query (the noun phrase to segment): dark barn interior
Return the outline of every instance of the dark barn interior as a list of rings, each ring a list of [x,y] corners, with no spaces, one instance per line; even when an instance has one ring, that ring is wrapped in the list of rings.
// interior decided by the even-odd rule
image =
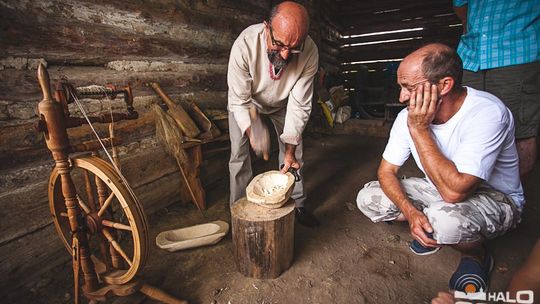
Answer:
[[[414,1],[392,0],[365,1],[343,0],[299,0],[308,10],[311,20],[309,34],[319,49],[319,71],[316,76],[311,116],[304,134],[304,174],[308,196],[306,206],[321,222],[321,226],[311,229],[296,224],[294,234],[294,258],[291,266],[277,279],[256,279],[243,276],[237,270],[231,233],[215,245],[173,252],[160,249],[154,241],[159,232],[220,220],[230,223],[228,162],[230,149],[227,103],[227,70],[230,50],[237,36],[249,25],[262,22],[272,7],[281,1],[265,0],[19,0],[0,0],[0,297],[7,303],[69,303],[75,300],[72,260],[57,232],[50,205],[51,170],[55,164],[39,126],[38,104],[44,97],[37,78],[39,63],[47,67],[53,91],[54,84],[63,79],[77,86],[104,85],[131,86],[136,119],[114,122],[115,135],[123,141],[116,146],[121,172],[135,193],[147,219],[148,259],[136,278],[190,303],[429,303],[438,291],[448,290],[448,280],[459,260],[459,254],[448,247],[429,257],[415,256],[408,251],[412,238],[406,223],[374,224],[356,208],[356,195],[366,182],[377,179],[377,170],[394,118],[404,106],[399,103],[399,87],[396,82],[396,71],[402,59],[417,48],[431,42],[441,42],[456,48],[463,30],[449,0]],[[169,154],[156,134],[156,105],[163,105],[162,100],[150,86],[157,82],[173,102],[188,108],[194,101],[219,132],[197,142],[199,162],[190,169],[198,176],[206,194],[205,207],[196,204],[177,160]],[[524,186],[527,201],[520,226],[491,242],[496,262],[491,278],[491,288],[503,291],[540,236],[539,173],[538,163]],[[107,117],[113,111],[124,111],[126,107],[121,98],[114,101],[81,98],[86,115]],[[340,123],[327,119],[324,101],[329,98],[350,107],[350,118]],[[271,134],[273,142],[269,161],[253,158],[254,175],[278,168],[276,134]],[[71,145],[81,145],[96,138],[87,124],[67,129]],[[125,297],[108,297],[107,303],[158,303],[135,293]],[[408,176],[422,176],[412,159],[402,167],[401,173]],[[109,137],[108,124],[95,123],[94,127],[101,138]],[[72,116],[82,117],[80,109],[72,102],[68,108]],[[58,216],[70,213],[62,206]],[[70,156],[87,155],[91,152],[80,152]],[[106,160],[104,152],[94,152]]]

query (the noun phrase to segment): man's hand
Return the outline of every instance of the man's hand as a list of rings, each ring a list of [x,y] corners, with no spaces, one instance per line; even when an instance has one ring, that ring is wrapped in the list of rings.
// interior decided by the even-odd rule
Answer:
[[[262,155],[265,160],[269,160],[270,141],[269,132],[267,126],[263,122],[254,105],[250,110],[251,125],[247,130],[246,128],[246,133],[250,140],[250,144],[256,155],[260,157]]]
[[[430,238],[426,234],[426,232],[431,233],[433,232],[433,229],[429,222],[427,218],[423,213],[413,207],[407,214],[404,214],[408,221],[410,227],[411,235],[417,240],[424,246],[429,247],[437,247],[438,245],[436,241]]]
[[[408,110],[408,126],[410,129],[423,130],[427,130],[435,117],[439,102],[438,90],[436,85],[426,82],[418,85],[416,89],[411,93]]]
[[[284,159],[283,168],[281,169],[281,173],[284,174],[292,167],[296,169],[300,169],[300,164],[297,160],[295,156],[295,154],[296,146],[294,145],[289,144],[285,144],[286,148],[285,147]]]
[[[456,303],[454,296],[448,292],[439,292],[436,298],[432,299],[432,300],[431,304],[452,304]]]

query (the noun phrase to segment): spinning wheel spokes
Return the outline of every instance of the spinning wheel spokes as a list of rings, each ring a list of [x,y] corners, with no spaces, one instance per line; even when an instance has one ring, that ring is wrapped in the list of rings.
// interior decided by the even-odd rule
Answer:
[[[92,211],[84,201],[77,195],[77,198],[79,205],[85,214],[88,214],[92,212]]]
[[[125,225],[120,223],[115,222],[104,219],[101,223],[104,227],[105,226],[117,229],[132,231],[131,227],[129,225]]]
[[[80,195],[76,196],[87,232],[92,258],[96,265],[97,271],[101,279],[110,284],[126,284],[143,268],[146,259],[148,242],[146,218],[136,198],[132,196],[110,164],[97,157],[91,156],[72,159],[71,174],[77,193],[83,193],[85,200]],[[51,174],[49,186],[49,203],[55,226],[67,249],[71,251],[71,237],[68,218],[61,187],[60,175],[56,169]]]
[[[132,266],[133,264],[132,260],[130,259],[120,245],[114,238],[110,232],[107,228],[103,228],[102,233],[112,246],[129,265]]]
[[[85,169],[83,173],[84,175],[85,183],[87,199],[90,204],[90,207],[91,211],[95,211],[95,202],[92,189],[92,186],[90,182],[89,172],[86,170]]]
[[[114,197],[114,193],[111,193],[107,199],[104,202],[101,206],[98,212],[98,216],[102,217],[105,212],[106,212],[110,205]]]

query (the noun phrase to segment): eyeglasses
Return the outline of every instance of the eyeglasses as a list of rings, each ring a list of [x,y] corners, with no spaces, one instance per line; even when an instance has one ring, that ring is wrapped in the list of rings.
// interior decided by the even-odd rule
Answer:
[[[275,39],[273,35],[272,27],[269,23],[265,22],[269,30],[271,39],[272,45],[277,47],[281,50],[289,50],[289,52],[293,54],[297,54],[302,52],[304,48],[304,41],[299,47],[291,48],[292,47],[286,45],[280,41],[276,40]]]

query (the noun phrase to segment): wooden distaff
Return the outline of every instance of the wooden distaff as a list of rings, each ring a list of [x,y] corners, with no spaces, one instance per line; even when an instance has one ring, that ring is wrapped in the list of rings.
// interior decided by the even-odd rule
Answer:
[[[196,138],[200,134],[200,130],[180,104],[175,103],[165,94],[157,82],[153,82],[149,84],[165,103],[168,106],[170,114],[179,126],[181,129],[184,135],[190,138]]]

